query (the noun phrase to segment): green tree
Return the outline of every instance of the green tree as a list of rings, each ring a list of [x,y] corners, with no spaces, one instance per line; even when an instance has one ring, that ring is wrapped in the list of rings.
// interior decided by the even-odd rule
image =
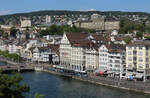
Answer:
[[[124,40],[126,44],[129,44],[131,42],[131,38],[125,38]]]
[[[16,37],[16,35],[18,30],[14,27],[13,26],[10,30],[10,36],[17,38]]]
[[[36,93],[35,92],[34,98],[44,98],[44,95]]]
[[[127,33],[132,31],[134,29],[134,25],[132,21],[126,20],[121,20],[120,23],[120,28],[119,33],[122,34],[127,34]]]
[[[149,40],[150,40],[150,36],[144,36],[144,38],[148,39]]]
[[[136,35],[136,37],[142,39],[143,35],[143,33],[141,32],[137,32]]]
[[[7,39],[8,39],[8,35],[9,36],[7,32],[4,32],[2,36]]]
[[[26,32],[25,34],[27,41],[30,37],[30,36],[29,32]]]
[[[0,36],[3,36],[4,32],[4,30],[2,29],[0,29]]]
[[[4,74],[3,75],[1,71],[0,73],[0,98],[26,98],[22,95],[24,94],[22,93],[29,92],[29,87],[25,84],[20,84],[20,82],[22,79],[21,75],[16,73],[14,75],[14,73],[10,75]]]
[[[150,33],[150,23],[146,26],[148,33]]]

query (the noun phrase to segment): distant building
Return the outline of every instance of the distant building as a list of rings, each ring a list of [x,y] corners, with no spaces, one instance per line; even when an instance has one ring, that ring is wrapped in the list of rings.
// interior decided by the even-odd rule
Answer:
[[[101,17],[101,15],[97,14],[92,14],[91,16],[91,20],[97,19]]]
[[[76,22],[75,25],[77,27],[85,28],[89,29],[102,30],[119,30],[119,25],[120,21],[117,21],[113,19],[107,19],[106,17],[106,19],[102,16],[98,15],[95,15],[91,16],[91,21],[86,21],[88,22],[85,21],[81,22],[83,21]]]
[[[46,24],[50,24],[52,21],[51,16],[48,15],[47,14],[45,20],[46,18],[45,22],[46,20]]]
[[[24,20],[22,21],[21,22],[21,27],[31,27],[31,20]]]

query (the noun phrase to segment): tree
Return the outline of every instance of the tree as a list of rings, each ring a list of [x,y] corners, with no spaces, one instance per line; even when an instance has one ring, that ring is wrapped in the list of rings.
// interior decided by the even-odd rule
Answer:
[[[17,38],[16,37],[16,35],[18,30],[14,27],[13,26],[10,30],[10,36]]]
[[[147,38],[145,39],[150,40],[150,36],[144,36],[144,38]]]
[[[8,33],[6,32],[4,32],[2,36],[7,39],[8,39]]]
[[[30,37],[30,36],[29,32],[26,32],[25,34],[27,41]]]
[[[11,75],[3,74],[2,73],[0,70],[0,98],[26,98],[22,95],[24,94],[22,93],[29,92],[29,87],[25,84],[20,84],[20,82],[22,79],[21,75],[16,73],[12,73]]]
[[[136,35],[136,37],[141,39],[143,37],[143,33],[141,32],[137,32]]]
[[[147,28],[148,33],[150,33],[150,23],[149,23],[146,28]]]
[[[131,42],[131,38],[125,38],[124,40],[126,44],[129,44]]]
[[[36,93],[34,94],[34,98],[44,98],[44,95]]]
[[[3,36],[4,32],[4,30],[2,29],[0,29],[0,36]]]
[[[127,33],[132,31],[134,29],[134,25],[132,21],[126,20],[121,20],[120,23],[120,28],[119,33],[122,34],[127,34]]]

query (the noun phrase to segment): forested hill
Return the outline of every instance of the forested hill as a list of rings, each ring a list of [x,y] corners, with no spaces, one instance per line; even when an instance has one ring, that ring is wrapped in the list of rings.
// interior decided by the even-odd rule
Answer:
[[[37,16],[42,16],[44,17],[46,15],[53,15],[51,16],[59,15],[57,16],[65,15],[65,18],[69,19],[73,19],[75,20],[82,17],[90,18],[91,15],[95,13],[106,16],[107,17],[112,17],[117,20],[120,20],[122,18],[126,18],[131,20],[138,19],[143,19],[150,20],[150,13],[140,12],[129,12],[113,11],[104,11],[106,12],[98,11],[75,11],[59,10],[47,10],[45,11],[38,11],[26,13],[19,13],[10,15],[6,15],[0,16],[0,24],[14,24],[12,25],[19,24],[20,22],[20,17],[26,17],[30,19],[32,19],[32,21],[37,20],[38,20],[39,17]]]
[[[145,15],[150,17],[150,13],[142,12],[129,12],[115,11],[104,11],[106,12],[98,11],[74,11],[60,10],[46,10],[44,11],[39,11],[24,13],[19,13],[10,15],[6,15],[0,16],[1,18],[4,17],[20,16],[24,16],[28,17],[33,16],[38,16],[53,15],[90,15],[94,13],[97,13],[102,15],[106,15],[106,16],[111,14],[112,16],[123,15]]]

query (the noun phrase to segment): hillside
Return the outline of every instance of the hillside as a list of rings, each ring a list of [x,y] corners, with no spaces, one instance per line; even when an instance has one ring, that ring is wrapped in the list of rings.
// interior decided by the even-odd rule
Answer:
[[[70,16],[75,15],[79,16],[80,15],[85,15],[89,16],[93,14],[94,13],[100,14],[101,15],[110,16],[114,16],[119,18],[123,16],[125,16],[125,17],[129,15],[138,15],[142,17],[145,16],[149,18],[150,18],[150,14],[145,12],[130,12],[114,11],[104,11],[106,12],[98,11],[76,11],[60,10],[47,10],[43,11],[38,11],[26,13],[18,13],[10,15],[6,15],[0,16],[0,24],[5,24],[3,23],[7,24],[9,20],[10,23],[10,21],[15,23],[18,22],[18,21],[20,17],[20,16],[25,17],[33,18],[31,17],[35,16],[39,16],[52,15],[65,15]]]

